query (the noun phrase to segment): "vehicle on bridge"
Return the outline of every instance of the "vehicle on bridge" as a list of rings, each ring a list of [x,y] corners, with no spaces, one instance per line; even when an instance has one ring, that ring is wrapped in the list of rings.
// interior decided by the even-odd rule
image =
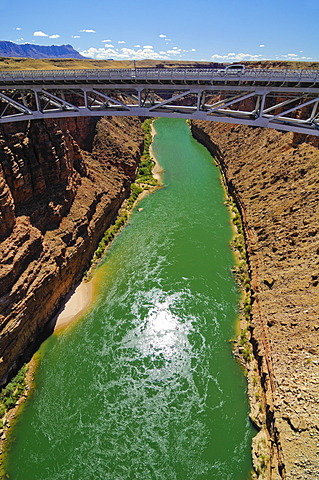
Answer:
[[[238,64],[233,64],[231,65],[230,65],[225,68],[225,72],[231,74],[239,74],[244,73],[246,67],[244,66],[246,65]]]

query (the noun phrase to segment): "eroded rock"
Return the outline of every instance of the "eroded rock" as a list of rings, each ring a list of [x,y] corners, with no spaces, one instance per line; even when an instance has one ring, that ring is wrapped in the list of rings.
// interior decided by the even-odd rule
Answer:
[[[22,358],[26,356],[58,308],[63,298],[82,276],[103,233],[113,220],[121,204],[129,192],[129,187],[137,168],[143,142],[143,133],[138,119],[127,118],[103,119],[97,124],[95,119],[85,118],[77,120],[40,121],[6,124],[0,128],[0,246],[1,250],[0,267],[0,383],[5,382],[10,372],[15,370]]]

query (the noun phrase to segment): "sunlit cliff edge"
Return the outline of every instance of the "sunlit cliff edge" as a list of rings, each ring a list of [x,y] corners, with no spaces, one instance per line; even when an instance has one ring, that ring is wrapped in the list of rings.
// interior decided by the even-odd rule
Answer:
[[[249,375],[252,419],[262,429],[254,445],[255,450],[263,455],[256,461],[264,467],[262,479],[310,480],[319,477],[318,445],[319,421],[318,408],[319,388],[318,384],[319,368],[318,316],[319,312],[319,212],[318,208],[319,190],[319,152],[317,139],[290,133],[285,134],[265,129],[200,122],[194,122],[192,128],[194,136],[205,145],[219,160],[225,175],[229,190],[235,198],[243,219],[251,277],[252,303],[250,330],[256,363]],[[262,381],[258,388],[257,378]],[[268,447],[262,445],[266,440]]]

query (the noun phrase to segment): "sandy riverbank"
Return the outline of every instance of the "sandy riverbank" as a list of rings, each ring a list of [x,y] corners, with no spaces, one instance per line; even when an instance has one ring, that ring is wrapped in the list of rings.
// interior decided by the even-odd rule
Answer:
[[[94,280],[92,279],[87,282],[83,281],[73,290],[68,294],[60,311],[54,320],[54,332],[58,331],[64,328],[85,313],[90,307],[93,301],[94,295]]]
[[[62,331],[67,326],[75,321],[89,309],[93,303],[94,297],[94,283],[93,279],[88,282],[83,281],[67,295],[58,315],[53,320],[54,332]],[[31,391],[34,385],[33,381],[37,363],[36,356],[33,356],[29,364],[26,376],[26,386],[23,394],[16,403],[15,407],[8,411],[2,419],[4,423],[0,440],[0,478],[4,478],[5,473],[3,468],[3,458],[8,434],[11,427],[15,421],[20,409],[20,408]]]
[[[150,152],[151,159],[153,160],[155,164],[152,170],[153,177],[160,183],[158,184],[162,184],[162,175],[164,172],[163,168],[161,166],[158,162],[155,155],[153,150],[152,143],[149,150]],[[154,138],[157,133],[155,128],[154,125],[154,120],[151,124],[151,129],[152,141],[153,143]]]

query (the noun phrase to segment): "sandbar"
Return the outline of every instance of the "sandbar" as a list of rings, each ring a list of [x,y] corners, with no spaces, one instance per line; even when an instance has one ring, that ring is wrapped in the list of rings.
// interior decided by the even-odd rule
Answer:
[[[92,279],[89,282],[83,281],[74,289],[68,294],[61,309],[56,318],[54,322],[55,323],[54,330],[55,331],[59,330],[65,327],[78,318],[79,316],[84,314],[86,310],[88,310],[93,300],[94,287]]]
[[[161,166],[158,162],[154,153],[152,145],[152,143],[149,150],[150,151],[150,155],[155,164],[152,170],[152,174],[155,179],[160,183],[158,184],[162,184],[162,175],[164,172],[163,168]],[[157,134],[156,130],[154,126],[154,122],[152,122],[151,125],[151,130],[152,138],[154,141],[154,136]]]

